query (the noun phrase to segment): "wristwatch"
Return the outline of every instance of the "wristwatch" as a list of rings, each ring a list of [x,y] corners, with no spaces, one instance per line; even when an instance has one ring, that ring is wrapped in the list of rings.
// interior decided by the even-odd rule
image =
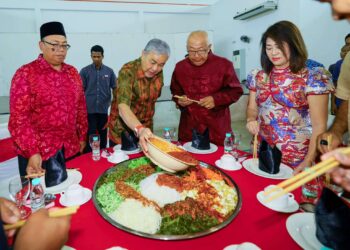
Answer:
[[[146,128],[141,124],[139,125],[138,125],[134,128],[136,136],[139,137],[139,131],[140,133],[141,129]]]

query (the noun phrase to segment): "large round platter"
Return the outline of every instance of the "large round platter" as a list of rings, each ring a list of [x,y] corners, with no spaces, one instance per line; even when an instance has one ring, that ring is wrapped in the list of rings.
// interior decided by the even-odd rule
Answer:
[[[96,208],[102,217],[111,224],[120,229],[132,234],[148,238],[163,240],[181,240],[195,238],[207,235],[215,232],[225,227],[236,217],[240,210],[242,202],[241,193],[236,183],[226,174],[217,168],[202,162],[197,166],[175,174],[167,172],[156,166],[147,157],[140,157],[120,163],[114,167],[107,170],[99,177],[95,183],[93,190],[93,201]],[[151,167],[157,172],[149,175],[140,181],[140,186],[136,188],[142,197],[141,192],[144,192],[141,187],[148,186],[148,180],[155,176],[156,180],[163,174],[171,175],[175,178],[191,178],[193,177],[193,172],[197,173],[201,173],[205,172],[205,181],[207,184],[198,182],[198,184],[208,185],[212,189],[216,190],[215,198],[205,200],[216,200],[216,203],[211,203],[217,207],[207,214],[213,215],[213,218],[209,217],[205,217],[204,223],[201,221],[190,221],[190,228],[194,225],[207,225],[204,230],[196,230],[190,233],[161,233],[162,230],[172,232],[172,219],[187,222],[180,216],[190,216],[186,214],[179,216],[174,212],[175,218],[169,216],[165,218],[164,216],[167,212],[176,210],[178,204],[191,200],[191,202],[198,202],[193,200],[198,198],[197,193],[193,194],[191,189],[186,196],[185,200],[169,203],[163,207],[159,213],[161,217],[161,222],[158,230],[154,233],[150,233],[134,229],[130,226],[126,226],[118,222],[116,219],[124,216],[120,216],[120,212],[123,202],[126,203],[127,198],[118,205],[112,204],[114,195],[105,190],[116,189],[112,191],[120,195],[117,191],[115,185],[110,184],[117,178],[120,178],[122,171],[128,171],[124,169],[136,169],[135,165],[145,161],[147,161],[148,168]],[[219,220],[216,219],[215,214],[225,215]],[[181,225],[188,230],[188,224]],[[115,216],[117,209],[119,213],[119,217]],[[125,183],[131,184],[126,179]],[[145,223],[142,218],[140,223]],[[199,193],[204,190],[198,190]],[[131,211],[125,209],[122,211]],[[125,185],[123,183],[119,187]]]

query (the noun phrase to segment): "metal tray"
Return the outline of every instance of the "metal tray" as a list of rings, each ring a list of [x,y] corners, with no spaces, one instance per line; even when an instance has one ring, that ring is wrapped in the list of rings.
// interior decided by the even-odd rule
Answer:
[[[216,171],[221,173],[225,180],[227,184],[235,188],[237,195],[237,205],[231,213],[229,217],[227,217],[225,221],[204,231],[190,234],[177,235],[173,235],[151,234],[142,232],[123,226],[113,219],[106,213],[103,210],[100,206],[96,198],[96,192],[104,176],[116,170],[118,167],[126,164],[127,165],[132,161],[139,158],[135,158],[120,163],[114,167],[107,170],[98,178],[94,185],[93,192],[92,196],[94,205],[102,217],[111,224],[120,229],[130,233],[136,235],[147,238],[162,240],[180,240],[191,239],[204,236],[215,232],[225,227],[236,217],[239,212],[241,208],[242,203],[242,199],[240,191],[236,183],[232,179],[232,178],[218,168],[214,167],[203,162],[200,162],[199,166],[206,168],[212,169]]]

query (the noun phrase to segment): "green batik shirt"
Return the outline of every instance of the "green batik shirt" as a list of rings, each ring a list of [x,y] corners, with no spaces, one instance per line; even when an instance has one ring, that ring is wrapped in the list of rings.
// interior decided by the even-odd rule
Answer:
[[[156,101],[161,94],[161,90],[164,84],[163,81],[163,73],[162,71],[152,78],[146,78],[141,67],[141,57],[135,60],[127,63],[119,71],[117,88],[114,89],[109,122],[109,138],[116,143],[120,143],[120,135],[123,130],[130,130],[119,115],[118,104],[124,103],[129,106],[132,111],[143,125],[153,130],[153,118],[155,111],[155,105]]]

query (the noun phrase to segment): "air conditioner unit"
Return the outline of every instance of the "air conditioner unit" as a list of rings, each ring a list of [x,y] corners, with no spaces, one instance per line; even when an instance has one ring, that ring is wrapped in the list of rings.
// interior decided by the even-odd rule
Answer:
[[[258,5],[255,7],[248,9],[245,10],[241,12],[237,12],[237,13],[233,18],[233,19],[238,20],[245,20],[256,16],[269,11],[276,10],[278,6],[276,2],[272,1],[267,1],[263,3]]]

